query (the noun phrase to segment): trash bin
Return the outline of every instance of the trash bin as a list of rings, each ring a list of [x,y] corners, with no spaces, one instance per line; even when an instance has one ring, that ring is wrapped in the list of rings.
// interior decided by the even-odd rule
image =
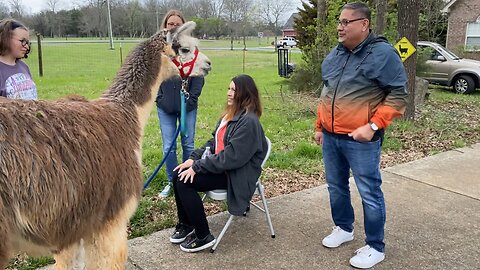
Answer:
[[[289,62],[289,49],[285,48],[278,48],[278,72],[279,76],[283,77],[287,77],[292,73],[294,69],[294,65],[290,63]]]

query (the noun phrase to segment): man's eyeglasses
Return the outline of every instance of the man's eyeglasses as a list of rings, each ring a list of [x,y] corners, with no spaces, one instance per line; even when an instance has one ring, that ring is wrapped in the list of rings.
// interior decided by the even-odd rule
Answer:
[[[22,46],[24,46],[24,47],[28,45],[29,48],[31,46],[31,42],[27,39],[20,39],[22,40],[17,40],[20,41]]]
[[[358,19],[348,20],[346,19],[338,20],[338,24],[341,25],[343,26],[341,27],[345,27],[347,26],[351,23],[357,21],[364,20],[367,18],[356,18]]]

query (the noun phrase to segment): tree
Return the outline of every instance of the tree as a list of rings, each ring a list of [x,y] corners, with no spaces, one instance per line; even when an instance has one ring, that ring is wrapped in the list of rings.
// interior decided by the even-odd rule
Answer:
[[[302,2],[302,8],[299,8],[299,16],[293,21],[295,22],[294,27],[297,33],[296,37],[298,42],[298,47],[301,48],[309,44],[313,44],[316,36],[317,35],[316,31],[312,32],[310,28],[316,25],[317,11],[317,6],[318,0],[309,0],[310,3]]]
[[[398,0],[398,32],[400,37],[406,37],[412,44],[416,44],[418,40],[419,12],[420,4],[420,0]],[[404,63],[406,69],[408,80],[408,101],[406,110],[405,114],[405,118],[409,120],[414,120],[415,108],[414,97],[415,99],[415,86],[416,66],[417,54],[415,53],[407,59]]]
[[[242,5],[242,1],[244,0],[225,0],[224,5],[225,3],[224,9],[225,11],[227,24],[230,30],[231,48],[232,51],[233,49],[234,34],[235,29],[239,29],[236,27],[241,20],[242,12],[241,13]]]
[[[0,18],[7,18],[9,14],[9,10],[8,6],[6,6],[2,1],[0,4]]]
[[[386,14],[385,14],[387,10],[387,0],[376,0],[376,18],[375,33],[380,34],[378,35],[383,35],[384,32],[386,27]]]
[[[88,36],[99,37],[103,37],[107,36],[106,33],[106,21],[104,2],[103,0],[90,0],[88,5],[81,8],[82,15],[82,31],[86,33]]]
[[[23,19],[22,18],[25,12],[25,8],[22,3],[21,0],[11,0],[9,1],[10,5],[11,15],[13,18]]]
[[[280,18],[289,8],[290,4],[289,0],[263,0],[258,5],[258,16],[269,26],[271,31],[276,34],[279,32],[280,28],[279,24]]]
[[[441,10],[446,3],[442,0],[424,0],[420,2],[419,32],[419,39],[422,40],[431,41],[439,43],[445,45],[446,41],[446,36],[448,23],[448,19],[446,15],[441,12]]]
[[[47,6],[50,8],[48,9],[54,13],[56,12],[60,1],[58,0],[47,0]]]
[[[302,50],[304,63],[297,67],[290,84],[295,87],[297,91],[318,92],[322,84],[321,73],[321,63],[331,49],[335,44],[337,40],[336,35],[337,22],[341,7],[345,1],[335,0],[310,0],[309,4],[303,2],[303,9],[299,9],[299,17],[295,19],[295,28],[297,31],[297,38],[299,42],[299,48]]]

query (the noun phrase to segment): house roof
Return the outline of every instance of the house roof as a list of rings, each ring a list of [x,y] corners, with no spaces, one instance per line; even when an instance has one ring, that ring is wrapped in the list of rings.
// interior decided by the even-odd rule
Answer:
[[[450,0],[441,11],[441,12],[445,13],[449,13],[450,11],[450,7],[456,3],[458,1],[456,0]]]
[[[294,29],[294,19],[300,16],[298,12],[296,13],[292,13],[292,14],[282,28],[282,30],[285,30]]]

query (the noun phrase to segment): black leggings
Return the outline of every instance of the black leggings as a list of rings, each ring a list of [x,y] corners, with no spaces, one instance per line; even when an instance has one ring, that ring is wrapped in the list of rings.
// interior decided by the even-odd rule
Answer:
[[[210,232],[204,209],[202,200],[198,192],[204,192],[216,189],[227,189],[227,177],[225,173],[219,174],[214,174],[210,173],[206,174],[197,174],[194,176],[193,183],[180,181],[176,172],[174,172],[172,179],[176,203],[179,222],[191,226],[195,229],[195,233],[198,238],[201,239],[207,236]]]

